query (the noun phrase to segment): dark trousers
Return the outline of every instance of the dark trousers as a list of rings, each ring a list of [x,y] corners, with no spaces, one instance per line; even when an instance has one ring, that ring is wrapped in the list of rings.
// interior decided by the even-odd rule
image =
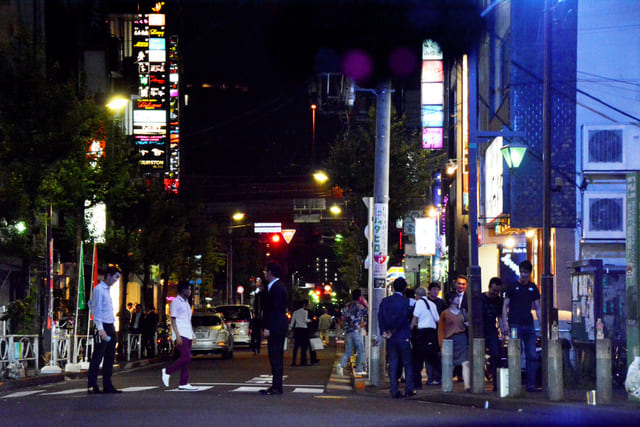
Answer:
[[[272,379],[272,389],[283,391],[282,379],[283,373],[284,342],[286,334],[270,334],[268,340],[267,346],[269,359],[271,367]]]
[[[113,324],[108,324],[103,324],[104,330],[111,339],[108,342],[101,339],[96,331],[94,338],[94,346],[87,377],[88,381],[88,388],[97,387],[97,379],[101,360],[102,362],[102,367],[103,387],[106,389],[113,388],[111,381],[117,338],[115,329]]]
[[[526,360],[527,382],[527,387],[536,387],[536,374],[539,366],[539,362],[536,350],[536,333],[534,328],[529,326],[523,326],[515,324],[510,324],[511,329],[517,329],[517,335],[521,340],[522,346],[523,344]]]
[[[184,337],[181,337],[182,342],[182,346],[176,346],[176,350],[179,352],[179,356],[177,360],[171,365],[166,369],[166,373],[170,375],[180,369],[181,372],[179,385],[184,385],[188,384],[189,380],[189,370],[191,358],[191,352],[192,340],[188,339]]]
[[[440,377],[440,363],[437,330],[433,328],[415,329],[412,338],[412,357],[414,381],[414,387],[422,387],[421,371],[424,365],[431,366],[431,372],[428,380],[432,381],[436,379],[436,371],[438,380]]]
[[[146,357],[150,357],[155,356],[155,334],[153,333],[148,333],[148,332],[142,334],[142,343],[144,350],[146,353]]]
[[[398,386],[400,366],[404,367],[405,375],[405,392],[410,393],[414,390],[413,373],[411,358],[411,347],[409,339],[400,339],[392,337],[386,341],[387,349],[387,353],[389,360],[389,372],[391,387],[391,394],[394,395],[398,393]]]
[[[300,365],[307,365],[307,352],[309,348],[309,339],[308,328],[294,328],[294,342],[293,351],[292,364],[296,364],[297,353],[300,348],[301,351]]]

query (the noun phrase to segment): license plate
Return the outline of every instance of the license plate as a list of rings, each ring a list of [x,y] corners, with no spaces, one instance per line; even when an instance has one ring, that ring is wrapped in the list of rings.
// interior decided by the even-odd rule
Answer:
[[[199,339],[204,339],[206,337],[206,333],[200,332],[196,332],[196,338]]]

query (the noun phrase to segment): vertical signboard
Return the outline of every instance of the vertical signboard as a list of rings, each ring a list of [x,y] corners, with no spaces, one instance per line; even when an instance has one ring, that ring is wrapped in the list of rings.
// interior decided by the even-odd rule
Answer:
[[[375,288],[386,288],[387,266],[388,258],[387,251],[388,247],[387,236],[388,212],[388,206],[383,203],[376,203],[374,207],[373,228],[373,283]]]
[[[443,114],[444,92],[444,77],[442,56],[442,52],[438,44],[431,40],[427,40],[423,41],[422,54],[421,93],[422,143],[424,149],[443,149]]]
[[[135,59],[138,70],[138,92],[139,98],[134,106],[133,119],[134,126],[133,131],[135,144],[140,156],[140,165],[146,173],[160,174],[165,170],[167,154],[167,63],[165,29],[165,15],[158,13],[139,15],[134,22],[133,44]]]
[[[628,364],[632,361],[634,356],[640,356],[640,301],[638,297],[640,289],[640,277],[638,273],[638,268],[640,264],[640,252],[638,247],[640,234],[640,201],[638,195],[638,183],[640,180],[640,172],[627,173],[626,186],[626,218],[627,222],[626,227],[626,265],[627,271],[626,278],[626,282],[627,344]]]
[[[166,168],[164,180],[164,187],[167,192],[178,193],[179,189],[179,175],[180,161],[179,150],[180,138],[179,115],[179,72],[178,49],[178,38],[172,35],[169,39],[169,104],[169,144],[168,167]]]

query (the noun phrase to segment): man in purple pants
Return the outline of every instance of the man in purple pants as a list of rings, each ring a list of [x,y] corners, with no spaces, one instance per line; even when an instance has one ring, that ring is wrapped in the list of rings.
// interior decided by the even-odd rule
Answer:
[[[172,339],[174,339],[176,348],[179,352],[179,358],[172,365],[165,369],[162,369],[162,381],[165,387],[169,387],[169,381],[171,374],[180,369],[181,373],[180,377],[179,390],[188,391],[198,390],[198,388],[189,384],[189,369],[191,358],[191,348],[193,337],[193,333],[191,321],[192,311],[188,300],[191,294],[190,284],[185,281],[178,283],[178,295],[172,302],[170,308]]]

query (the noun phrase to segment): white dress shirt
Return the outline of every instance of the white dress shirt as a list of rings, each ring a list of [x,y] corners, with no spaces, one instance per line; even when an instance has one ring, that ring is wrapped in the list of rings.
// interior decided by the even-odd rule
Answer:
[[[304,308],[300,308],[292,314],[291,324],[290,328],[307,328],[307,323],[311,322],[308,318],[308,312]]]
[[[93,289],[93,293],[89,303],[89,307],[97,330],[103,330],[104,328],[103,323],[111,324],[115,323],[115,318],[113,310],[113,306],[109,288],[110,288],[103,280]]]

